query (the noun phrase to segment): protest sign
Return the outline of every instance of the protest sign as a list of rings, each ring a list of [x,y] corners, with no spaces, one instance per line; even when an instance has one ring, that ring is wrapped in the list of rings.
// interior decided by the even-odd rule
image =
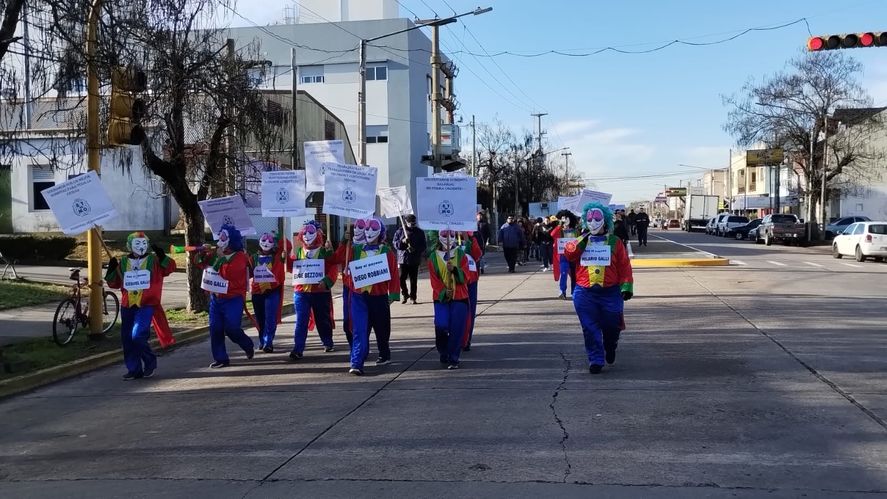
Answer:
[[[612,194],[587,189],[583,189],[579,196],[579,200],[577,206],[577,212],[581,212],[584,207],[587,203],[596,202],[604,206],[608,206],[612,197]]]
[[[377,179],[377,168],[369,166],[364,166],[337,164],[328,164],[325,168],[323,213],[353,218],[362,218],[371,216],[375,211],[375,204]]]
[[[208,292],[224,294],[227,293],[228,287],[228,281],[212,268],[207,268],[203,271],[201,283],[201,288]]]
[[[76,235],[116,217],[117,213],[107,193],[104,189],[98,176],[95,171],[90,171],[85,174],[79,175],[64,182],[42,190],[41,193],[55,216],[62,231],[67,235]]]
[[[240,231],[242,235],[254,235],[256,232],[251,219],[246,210],[242,198],[238,195],[235,195],[226,197],[210,199],[198,202],[208,225],[212,229],[214,239],[218,239],[218,233],[224,224],[232,225]]]
[[[564,255],[566,246],[569,242],[573,242],[577,241],[577,238],[571,237],[561,237],[556,241],[558,241],[557,248],[557,255]]]
[[[308,285],[317,284],[321,282],[325,276],[325,260],[321,259],[303,259],[293,261],[293,285]]]
[[[344,144],[342,140],[330,140],[328,141],[310,141],[304,142],[304,157],[306,177],[306,192],[323,192],[325,187],[324,178],[325,168],[325,164],[330,163],[341,164],[345,164],[344,151]]]
[[[151,271],[147,270],[133,270],[124,272],[123,281],[123,288],[127,291],[137,291],[146,289],[150,287]]]
[[[276,283],[277,281],[269,264],[268,263],[262,264],[260,263],[255,266],[253,270],[253,281],[256,283]]]
[[[262,172],[261,195],[262,217],[288,217],[304,215],[306,210],[305,205],[306,194],[305,187],[305,170],[280,170]]]
[[[397,186],[399,187],[383,188],[378,190],[378,194],[380,202],[380,208],[383,216],[391,218],[412,214],[413,210],[410,198],[408,194],[405,186]]]
[[[597,243],[591,243],[587,245],[580,259],[580,265],[585,267],[592,266],[606,266],[610,265],[611,259],[611,248],[608,244],[601,242]],[[621,244],[621,242],[617,242],[617,244]]]
[[[568,210],[572,212],[577,214],[581,213],[581,209],[578,206],[580,195],[573,196],[558,196],[558,210]]]
[[[348,267],[350,271],[355,289],[359,289],[368,286],[387,281],[391,279],[390,270],[388,264],[388,256],[385,252],[380,254],[356,260],[350,262]]]
[[[428,230],[437,230],[450,229],[460,231],[477,231],[476,214],[475,210],[477,198],[476,178],[468,176],[442,176],[440,177],[421,177],[416,179],[416,193],[419,224]]]

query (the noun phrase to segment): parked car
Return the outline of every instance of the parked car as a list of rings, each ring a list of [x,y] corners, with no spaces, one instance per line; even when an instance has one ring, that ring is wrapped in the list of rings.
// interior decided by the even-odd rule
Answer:
[[[858,262],[862,262],[871,256],[878,260],[882,260],[887,257],[887,221],[867,221],[852,224],[841,234],[837,235],[833,240],[832,253],[835,258],[841,258],[845,255],[853,255]]]
[[[757,234],[759,227],[760,229],[760,224],[759,226],[754,228],[750,229],[748,233],[747,238],[752,241],[757,241]]]
[[[714,222],[712,234],[715,235],[720,235],[719,230],[719,226],[721,222],[725,219],[731,215],[726,212],[718,214],[715,218],[715,222]]]
[[[758,244],[762,242],[767,245],[771,245],[773,241],[782,241],[785,245],[793,242],[798,245],[801,245],[806,233],[806,228],[797,216],[793,214],[780,214],[769,214],[763,217],[762,221],[757,230],[755,241]]]
[[[869,217],[861,216],[850,216],[839,218],[826,225],[826,234],[828,238],[832,238],[839,234],[843,233],[847,227],[856,222],[870,221]]]
[[[749,219],[745,216],[730,215],[721,219],[718,225],[718,234],[726,238],[732,236],[731,231],[735,228],[749,223]]]
[[[743,240],[750,237],[748,236],[752,230],[756,230],[763,220],[759,218],[751,221],[746,224],[730,229],[728,235],[732,235],[736,240]]]
[[[710,235],[714,233],[718,216],[715,216],[710,219],[707,224],[705,230],[706,234]]]

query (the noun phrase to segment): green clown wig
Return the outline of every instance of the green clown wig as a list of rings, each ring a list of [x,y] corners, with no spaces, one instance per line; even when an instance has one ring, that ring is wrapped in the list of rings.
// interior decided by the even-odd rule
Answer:
[[[150,245],[150,240],[146,234],[142,231],[138,231],[132,233],[127,236],[126,247],[128,251],[132,252],[132,241],[137,238],[143,238],[149,241]]]
[[[590,230],[587,218],[590,211],[594,209],[598,209],[603,213],[606,229],[606,233],[612,234],[614,230],[613,214],[608,207],[596,202],[586,203],[582,209],[581,226],[583,231]]]

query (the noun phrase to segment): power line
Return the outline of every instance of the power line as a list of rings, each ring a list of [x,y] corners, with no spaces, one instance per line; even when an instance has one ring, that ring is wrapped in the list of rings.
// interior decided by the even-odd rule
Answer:
[[[413,15],[415,19],[419,19],[419,17],[414,11],[410,9],[403,3],[399,0],[395,0],[397,4],[404,8],[406,10]]]
[[[430,10],[434,13],[434,17],[437,18],[439,18],[440,17],[438,13],[427,3],[426,4],[425,0],[420,0],[423,5],[424,5]]]

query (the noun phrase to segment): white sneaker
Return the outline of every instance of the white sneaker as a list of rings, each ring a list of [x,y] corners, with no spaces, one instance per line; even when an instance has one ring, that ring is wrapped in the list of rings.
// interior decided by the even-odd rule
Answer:
[[[350,374],[357,376],[359,376],[363,375],[363,371],[359,369],[355,368],[351,368],[349,371]]]

